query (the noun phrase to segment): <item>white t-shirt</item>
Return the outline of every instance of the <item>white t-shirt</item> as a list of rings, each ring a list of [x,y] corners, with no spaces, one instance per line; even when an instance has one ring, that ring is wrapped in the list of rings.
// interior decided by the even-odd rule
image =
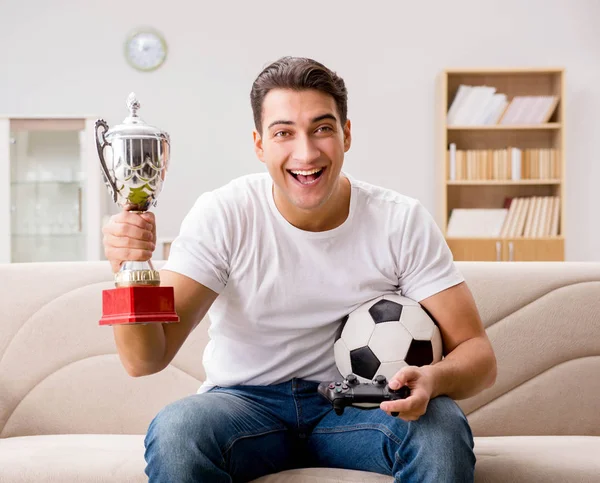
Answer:
[[[329,231],[309,232],[294,227],[278,211],[272,195],[272,180],[267,172],[240,177],[213,191],[203,193],[183,221],[179,235],[172,243],[169,258],[163,269],[182,273],[220,294],[208,312],[211,323],[209,330],[210,340],[205,350],[203,362],[207,378],[198,392],[204,392],[213,386],[277,384],[295,377],[318,381],[338,379],[340,375],[334,361],[333,342],[341,320],[360,305],[383,294],[396,292],[418,301],[463,281],[441,232],[431,216],[417,200],[355,179],[344,173],[351,182],[350,213],[343,224]]]

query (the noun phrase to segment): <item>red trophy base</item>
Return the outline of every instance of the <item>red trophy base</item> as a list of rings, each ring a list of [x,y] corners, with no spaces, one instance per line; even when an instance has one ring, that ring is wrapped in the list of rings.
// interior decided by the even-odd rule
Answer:
[[[178,322],[179,318],[174,309],[174,294],[173,287],[167,286],[127,286],[113,289],[103,290],[102,294],[103,298],[103,314],[98,325],[135,324],[174,322]]]

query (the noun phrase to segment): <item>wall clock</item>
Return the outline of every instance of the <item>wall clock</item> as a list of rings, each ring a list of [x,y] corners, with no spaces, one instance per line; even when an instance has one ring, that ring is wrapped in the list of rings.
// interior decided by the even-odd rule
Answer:
[[[125,44],[125,56],[129,64],[134,68],[140,71],[152,71],[157,69],[163,64],[166,59],[167,53],[167,45],[163,36],[156,30],[149,28],[144,28],[133,31],[127,38]]]

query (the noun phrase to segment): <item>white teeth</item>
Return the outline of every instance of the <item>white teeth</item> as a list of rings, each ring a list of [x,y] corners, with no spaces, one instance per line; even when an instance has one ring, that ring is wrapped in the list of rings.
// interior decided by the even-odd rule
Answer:
[[[299,174],[300,175],[306,176],[317,173],[317,172],[321,171],[322,168],[318,168],[311,170],[307,171],[299,170],[291,170],[290,172],[297,175]]]

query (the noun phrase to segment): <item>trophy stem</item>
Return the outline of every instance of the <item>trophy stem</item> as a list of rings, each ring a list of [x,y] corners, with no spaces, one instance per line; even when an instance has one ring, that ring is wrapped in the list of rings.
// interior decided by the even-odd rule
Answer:
[[[152,262],[150,260],[146,261],[124,261],[119,271],[115,275],[115,284],[117,287],[138,286],[160,286],[160,281],[159,272],[154,269]],[[130,213],[141,214],[145,213],[145,210],[130,210]]]
[[[124,261],[119,271],[115,275],[115,284],[117,287],[138,286],[160,286],[160,279],[159,272],[155,270],[150,260],[142,262],[138,261]]]

